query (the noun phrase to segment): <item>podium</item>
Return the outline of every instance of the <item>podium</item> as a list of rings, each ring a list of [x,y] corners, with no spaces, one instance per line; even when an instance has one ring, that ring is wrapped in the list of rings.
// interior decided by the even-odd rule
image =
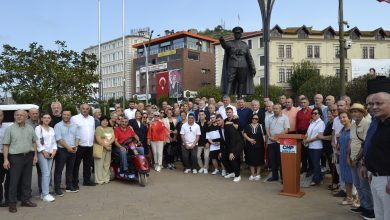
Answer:
[[[302,197],[305,193],[300,190],[300,174],[301,152],[301,140],[305,138],[305,136],[300,134],[281,134],[276,136],[280,141],[280,146],[281,160],[283,180],[283,190],[278,194],[282,195],[296,197]]]

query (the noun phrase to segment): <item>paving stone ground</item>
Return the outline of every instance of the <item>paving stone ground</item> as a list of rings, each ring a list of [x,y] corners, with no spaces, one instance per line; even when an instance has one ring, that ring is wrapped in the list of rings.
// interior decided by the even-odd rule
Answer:
[[[9,213],[7,208],[0,208],[0,220],[7,220],[20,219],[27,220],[63,219],[108,220],[112,219],[141,220],[226,220],[234,219],[243,220],[261,219],[282,220],[328,219],[337,220],[353,220],[362,219],[356,214],[350,212],[348,207],[339,205],[340,199],[332,197],[330,193],[326,188],[327,183],[317,187],[304,188],[303,191],[307,194],[302,198],[294,198],[277,195],[282,186],[278,183],[265,183],[261,181],[253,182],[248,180],[249,173],[246,169],[242,175],[242,181],[238,183],[210,174],[185,174],[179,169],[173,171],[164,169],[161,173],[151,172],[147,187],[141,187],[135,182],[114,181],[108,184],[92,187],[81,186],[80,193],[65,193],[64,197],[57,198],[54,203],[46,203],[39,200],[35,178],[33,182],[33,196],[32,200],[38,204],[37,208],[18,207],[18,212],[14,214]]]

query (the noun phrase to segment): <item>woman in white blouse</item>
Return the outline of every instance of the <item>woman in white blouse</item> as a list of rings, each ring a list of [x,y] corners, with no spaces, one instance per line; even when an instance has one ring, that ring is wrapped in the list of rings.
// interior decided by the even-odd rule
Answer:
[[[42,184],[42,191],[41,198],[43,201],[50,202],[54,201],[56,199],[51,195],[49,193],[49,185],[51,177],[51,171],[53,160],[55,156],[57,149],[57,145],[56,143],[54,129],[49,126],[51,121],[51,116],[47,113],[43,113],[41,116],[41,124],[35,128],[35,132],[38,138],[36,142],[37,143],[38,157],[39,166],[40,166],[42,174],[41,180]]]
[[[319,185],[321,183],[322,179],[320,162],[323,148],[322,142],[319,136],[322,135],[325,129],[325,125],[321,118],[322,114],[322,112],[320,108],[315,107],[312,111],[311,116],[312,119],[310,125],[306,134],[306,138],[303,142],[306,147],[308,144],[309,150],[309,154],[313,167],[313,175],[312,179],[311,186]]]

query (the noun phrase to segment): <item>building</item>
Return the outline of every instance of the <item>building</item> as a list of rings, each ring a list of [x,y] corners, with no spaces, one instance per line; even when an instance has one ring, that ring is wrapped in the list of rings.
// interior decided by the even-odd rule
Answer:
[[[133,45],[137,52],[136,58],[133,61],[133,77],[134,77],[132,94],[142,95],[146,93],[146,81],[145,48],[149,47],[148,65],[149,67],[149,93],[157,98],[161,95],[165,95],[171,98],[182,98],[182,91],[188,90],[192,91],[196,91],[203,86],[215,84],[215,59],[213,43],[218,42],[214,39],[191,32],[181,31],[183,32],[169,33],[165,36],[153,39],[149,42],[144,42]],[[173,76],[178,80],[173,80]],[[178,84],[178,87],[173,86]]]
[[[123,97],[123,55],[122,38],[118,38],[113,40],[108,41],[101,44],[101,62],[102,84],[102,91],[103,95],[102,97],[105,101],[112,98],[117,99]],[[136,51],[131,45],[144,41],[146,37],[139,35],[126,35],[125,38],[125,65],[126,95],[126,99],[130,99],[128,98],[131,97],[132,85],[133,85],[132,70],[133,64],[132,66],[133,59],[136,55]],[[87,48],[83,51],[89,54],[95,54],[98,58],[98,44]],[[99,69],[97,69],[95,74],[99,74]]]
[[[277,25],[270,30],[270,84],[288,88],[289,86],[287,82],[293,73],[293,64],[306,60],[316,63],[320,74],[327,76],[337,76],[340,74],[339,63],[339,44],[338,31],[336,31],[330,26],[322,30],[314,30],[313,28],[305,26],[299,27],[291,27],[283,29]],[[390,58],[390,32],[380,28],[370,31],[362,31],[355,27],[345,32],[345,39],[351,48],[346,51],[347,56],[345,60],[346,77],[351,81],[353,69],[352,61],[359,59],[381,60]],[[243,40],[247,42],[249,46],[258,71],[254,80],[255,84],[259,84],[264,75],[263,65],[264,67],[264,52],[261,32],[243,33]],[[216,64],[216,80],[219,86],[222,69],[222,63],[224,51],[219,44],[215,44]]]

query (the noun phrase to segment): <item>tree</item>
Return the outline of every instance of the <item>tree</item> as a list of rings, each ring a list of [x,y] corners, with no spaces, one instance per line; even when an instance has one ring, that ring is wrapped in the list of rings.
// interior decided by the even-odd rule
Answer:
[[[322,94],[323,96],[332,95],[336,96],[339,92],[340,91],[340,87],[339,78],[334,76],[326,76],[328,77],[318,75],[318,76],[311,77],[309,80],[302,84],[296,94],[298,95],[303,94],[307,97],[313,102],[314,96],[316,94]]]
[[[278,100],[279,96],[284,95],[286,95],[286,91],[284,88],[273,85],[270,85],[269,88],[269,96],[270,100],[275,102],[275,104]],[[250,95],[248,95],[245,97],[245,101],[250,102],[255,99],[260,101],[260,104],[263,104],[263,97],[264,99],[263,92],[264,90],[262,85],[256,85],[254,89],[254,94]]]
[[[368,74],[366,75],[355,78],[347,83],[346,90],[347,95],[351,98],[352,102],[354,102],[365,103],[367,95],[367,81],[376,77]]]
[[[212,85],[206,85],[198,90],[197,97],[201,98],[202,97],[214,97],[216,101],[220,101],[222,100],[222,96],[220,88],[216,86]]]
[[[63,103],[63,105],[79,104],[88,101],[92,94],[96,93],[96,88],[92,85],[98,82],[98,77],[94,72],[97,66],[98,62],[95,55],[91,55],[84,53],[79,53],[75,51],[67,49],[65,42],[59,41],[54,42],[58,46],[58,50],[45,50],[43,46],[32,42],[27,50],[22,49],[18,49],[9,45],[3,45],[3,51],[0,56],[0,84],[3,88],[3,90],[11,93],[14,100],[18,103],[31,103],[39,105],[41,107],[46,106],[53,101],[57,100]]]
[[[294,93],[297,93],[300,87],[307,81],[312,77],[316,76],[320,76],[319,72],[318,72],[316,64],[309,61],[303,61],[299,63],[294,63],[293,68],[293,73],[291,77],[288,81]]]

